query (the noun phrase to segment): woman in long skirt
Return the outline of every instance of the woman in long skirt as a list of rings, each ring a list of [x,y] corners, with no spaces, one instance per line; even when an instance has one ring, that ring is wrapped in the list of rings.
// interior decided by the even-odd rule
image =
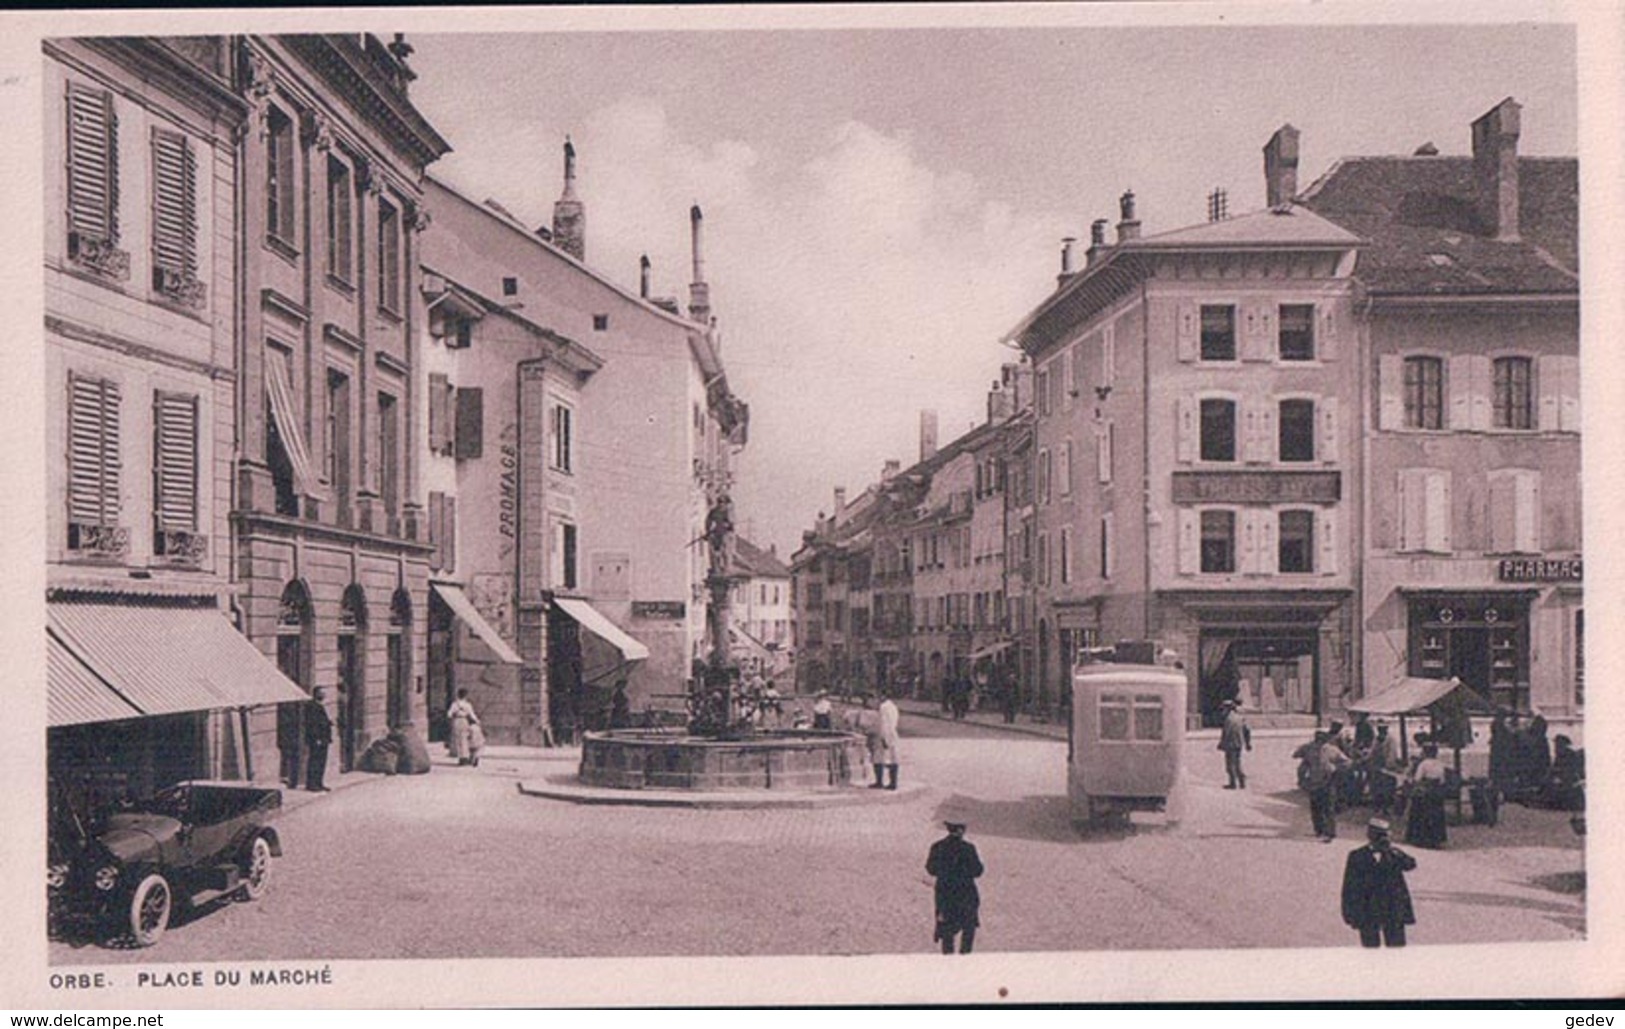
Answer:
[[[1406,842],[1412,845],[1429,848],[1443,848],[1447,839],[1446,812],[1446,767],[1438,758],[1437,745],[1427,745],[1414,773],[1407,817]]]
[[[470,735],[471,725],[475,719],[475,713],[472,705],[468,698],[468,692],[465,688],[458,690],[456,699],[448,709],[447,716],[450,723],[450,733],[448,741],[452,756],[456,758],[459,765],[469,765],[471,758]]]

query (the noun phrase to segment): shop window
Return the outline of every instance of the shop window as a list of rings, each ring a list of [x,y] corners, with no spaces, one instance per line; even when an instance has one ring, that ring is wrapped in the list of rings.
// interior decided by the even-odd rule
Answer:
[[[1279,441],[1278,457],[1281,462],[1307,462],[1315,460],[1315,434],[1316,406],[1313,400],[1289,399],[1280,402],[1278,423]]]
[[[1231,462],[1236,461],[1236,405],[1233,401],[1221,399],[1205,399],[1200,402],[1200,457],[1202,461]]]
[[[1443,361],[1436,357],[1419,356],[1405,358],[1403,366],[1404,385],[1404,424],[1406,428],[1435,430],[1443,428]]]
[[[1313,565],[1315,548],[1314,533],[1315,516],[1311,510],[1291,510],[1279,512],[1277,570],[1282,573],[1308,573],[1314,570]]]
[[[1315,307],[1311,304],[1280,305],[1279,311],[1278,350],[1280,361],[1312,361],[1316,358],[1314,333]]]
[[[1200,355],[1202,361],[1236,361],[1235,307],[1231,305],[1202,305],[1200,317]]]
[[[1498,429],[1527,430],[1533,428],[1532,361],[1526,357],[1503,357],[1493,361],[1493,426]]]
[[[1233,573],[1235,569],[1235,512],[1224,510],[1209,510],[1201,512],[1200,570],[1204,573]]]

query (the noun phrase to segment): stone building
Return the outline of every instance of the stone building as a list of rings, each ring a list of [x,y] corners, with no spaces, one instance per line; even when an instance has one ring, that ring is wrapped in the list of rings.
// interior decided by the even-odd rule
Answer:
[[[791,570],[777,555],[776,546],[764,550],[740,536],[735,542],[733,592],[729,611],[731,636],[730,643],[735,660],[745,674],[759,674],[789,684],[793,679],[794,639],[792,629],[790,591]]]
[[[238,290],[235,237],[238,136],[248,124],[249,107],[236,91],[235,53],[223,36],[179,39],[58,39],[44,42],[44,268],[47,509],[46,513],[49,757],[52,779],[110,777],[138,795],[186,777],[276,775],[276,753],[250,744],[249,709],[302,696],[236,629],[245,614],[232,600],[236,552],[231,531],[234,400],[239,385],[235,330]]]
[[[1399,675],[1460,678],[1498,706],[1574,718],[1583,708],[1583,630],[1581,520],[1577,160],[1519,156],[1520,106],[1509,97],[1471,124],[1471,156],[1441,156],[1431,144],[1406,157],[1353,157],[1338,162],[1298,198],[1305,207],[1359,235],[1365,243],[1355,273],[1364,295],[1360,333],[1368,474],[1364,480],[1360,623],[1365,627],[1364,680],[1377,688]]]
[[[246,632],[303,688],[325,687],[338,735],[329,759],[341,769],[352,768],[369,743],[397,726],[422,734],[426,725],[424,678],[431,549],[422,488],[420,447],[426,413],[421,402],[423,300],[416,284],[425,168],[450,147],[411,105],[407,44],[349,34],[243,37],[234,56],[250,111],[237,154],[240,185],[240,375],[236,397],[239,452],[235,519],[236,557]],[[255,721],[256,746],[298,755],[298,710],[290,706],[276,718]]]

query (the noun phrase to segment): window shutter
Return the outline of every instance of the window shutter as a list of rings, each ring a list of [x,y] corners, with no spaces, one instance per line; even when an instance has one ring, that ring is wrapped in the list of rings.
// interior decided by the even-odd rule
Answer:
[[[1516,538],[1517,492],[1512,476],[1503,473],[1493,475],[1490,480],[1488,509],[1490,528],[1489,550],[1493,553],[1509,553],[1515,549]]]
[[[158,530],[197,532],[198,490],[198,400],[197,396],[160,392],[154,396],[154,417],[155,437],[154,460],[155,491],[154,514]]]
[[[1321,575],[1336,575],[1339,571],[1338,551],[1339,546],[1338,513],[1335,509],[1328,508],[1319,512],[1316,526],[1317,570]]]
[[[445,495],[442,504],[442,530],[443,534],[442,553],[442,569],[448,573],[454,572],[457,564],[457,542],[456,497],[452,495]]]
[[[1279,574],[1279,555],[1277,543],[1279,514],[1272,510],[1261,510],[1256,513],[1258,529],[1258,546],[1257,565],[1258,573],[1262,575]]]
[[[1179,397],[1176,402],[1177,461],[1185,463],[1195,462],[1197,454],[1197,402],[1191,397]]]
[[[1320,361],[1327,362],[1337,360],[1339,346],[1337,306],[1331,302],[1323,302],[1316,305],[1317,321],[1317,335],[1315,341],[1316,356]]]
[[[1448,363],[1447,382],[1449,411],[1448,418],[1448,428],[1455,430],[1466,430],[1474,427],[1472,418],[1474,373],[1472,369],[1473,355],[1459,354],[1450,356]]]
[[[1200,566],[1200,513],[1193,509],[1182,509],[1178,511],[1177,565],[1179,574],[1195,574]]]
[[[1182,362],[1195,362],[1198,355],[1199,329],[1199,319],[1196,305],[1192,303],[1180,303],[1176,311],[1176,349],[1177,359]]]
[[[1246,361],[1269,361],[1272,356],[1274,313],[1270,304],[1247,304],[1243,309],[1243,331],[1241,343],[1241,358]]]
[[[1059,385],[1062,394],[1061,403],[1062,408],[1068,409],[1072,408],[1074,398],[1077,393],[1076,383],[1077,367],[1076,353],[1077,347],[1073,346],[1068,348],[1064,353],[1062,359],[1057,363],[1056,370],[1061,373],[1061,381]]]
[[[1452,551],[1452,512],[1450,472],[1429,469],[1425,474],[1425,495],[1426,529],[1425,549],[1433,552],[1448,553]]]
[[[1540,472],[1531,470],[1520,470],[1515,477],[1515,549],[1521,553],[1539,553],[1541,549],[1540,517],[1541,513],[1540,495],[1541,491]]]
[[[69,434],[69,519],[77,523],[113,526],[117,524],[120,509],[119,388],[115,382],[70,375]]]
[[[459,460],[480,458],[483,452],[483,390],[479,388],[461,387],[455,390],[455,457]]]
[[[1109,387],[1115,385],[1115,324],[1109,324],[1104,327],[1101,348],[1101,385]]]
[[[107,243],[116,242],[117,172],[116,122],[109,93],[70,82],[67,95],[67,203],[70,230]]]
[[[1255,509],[1241,509],[1238,513],[1237,523],[1239,551],[1236,571],[1244,575],[1256,575],[1262,573],[1259,543],[1259,516],[1262,512]]]
[[[1096,433],[1097,455],[1097,479],[1099,483],[1106,484],[1112,482],[1113,472],[1114,424],[1108,420],[1099,426]]]
[[[1565,356],[1557,360],[1559,375],[1559,385],[1557,391],[1559,395],[1560,413],[1559,427],[1562,432],[1581,432],[1581,415],[1580,358],[1576,356]]]
[[[1339,458],[1338,417],[1338,402],[1335,397],[1317,399],[1317,409],[1319,416],[1318,436],[1316,443],[1318,456],[1322,463],[1331,464],[1336,463]]]
[[[179,133],[154,127],[152,140],[154,181],[153,196],[154,228],[152,235],[155,266],[186,278],[196,276],[197,209],[195,156],[189,140]]]
[[[433,454],[443,454],[449,441],[447,409],[445,399],[449,384],[447,376],[440,373],[429,373],[429,395],[428,428],[429,448]]]
[[[1404,370],[1403,357],[1399,355],[1383,354],[1378,359],[1379,418],[1378,428],[1387,432],[1404,428]]]
[[[1398,513],[1395,549],[1402,552],[1419,549],[1422,522],[1420,504],[1421,488],[1418,473],[1413,469],[1402,469],[1398,472],[1395,509]]]
[[[1071,495],[1073,488],[1073,441],[1069,438],[1064,441],[1062,453],[1061,491],[1063,495]]]
[[[439,571],[443,566],[444,508],[444,493],[431,491],[428,497],[428,532],[429,542],[433,548],[429,560],[431,570]]]
[[[1562,376],[1557,365],[1563,358],[1552,355],[1542,355],[1536,361],[1534,389],[1536,394],[1536,427],[1542,432],[1554,432],[1560,429],[1561,407],[1559,390]]]
[[[1472,378],[1470,391],[1471,403],[1470,427],[1479,430],[1489,430],[1492,421],[1491,400],[1493,377],[1493,364],[1489,357],[1478,355],[1468,355],[1468,365]]]

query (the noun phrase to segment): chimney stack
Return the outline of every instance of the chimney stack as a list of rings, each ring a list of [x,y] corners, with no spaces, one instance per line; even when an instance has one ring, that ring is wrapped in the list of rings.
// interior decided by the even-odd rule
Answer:
[[[1509,96],[1472,124],[1473,163],[1481,217],[1495,239],[1502,241],[1519,240],[1519,170],[1517,146],[1520,133],[1520,105]]]
[[[834,512],[833,517],[838,521],[846,506],[846,490],[843,485],[842,487],[835,487],[833,492],[834,502]]]
[[[1106,232],[1108,225],[1108,219],[1095,219],[1091,225],[1090,245],[1086,253],[1086,265],[1092,265],[1099,255],[1101,251],[1107,247]]]
[[[1074,273],[1074,246],[1076,242],[1075,237],[1063,237],[1061,256],[1061,270],[1057,280],[1062,283]]]
[[[933,410],[921,410],[920,415],[920,460],[924,461],[929,459],[937,453],[938,447],[938,423],[937,412]]]
[[[690,319],[708,327],[711,322],[708,284],[705,275],[703,248],[703,215],[700,206],[696,204],[691,207],[690,215],[691,223],[693,276],[690,286]]]
[[[887,459],[884,463],[881,478],[881,482],[887,482],[897,475],[900,471],[901,467],[899,459]]]
[[[1117,226],[1118,244],[1140,238],[1141,222],[1136,218],[1135,205],[1135,197],[1133,191],[1129,189],[1120,198],[1120,221]]]
[[[575,190],[576,169],[575,164],[576,152],[568,136],[564,145],[564,188],[560,199],[554,203],[552,238],[554,245],[580,260],[584,260],[586,219],[583,204],[577,197]]]
[[[650,300],[651,276],[651,264],[648,254],[640,256],[640,298],[646,301]]]
[[[1263,149],[1266,181],[1266,205],[1272,209],[1290,203],[1297,193],[1297,173],[1299,154],[1299,130],[1289,124],[1285,124],[1275,132]]]
[[[1014,412],[1014,394],[1005,390],[1001,382],[995,381],[992,385],[987,397],[987,418],[989,423],[999,423],[1008,419]]]

